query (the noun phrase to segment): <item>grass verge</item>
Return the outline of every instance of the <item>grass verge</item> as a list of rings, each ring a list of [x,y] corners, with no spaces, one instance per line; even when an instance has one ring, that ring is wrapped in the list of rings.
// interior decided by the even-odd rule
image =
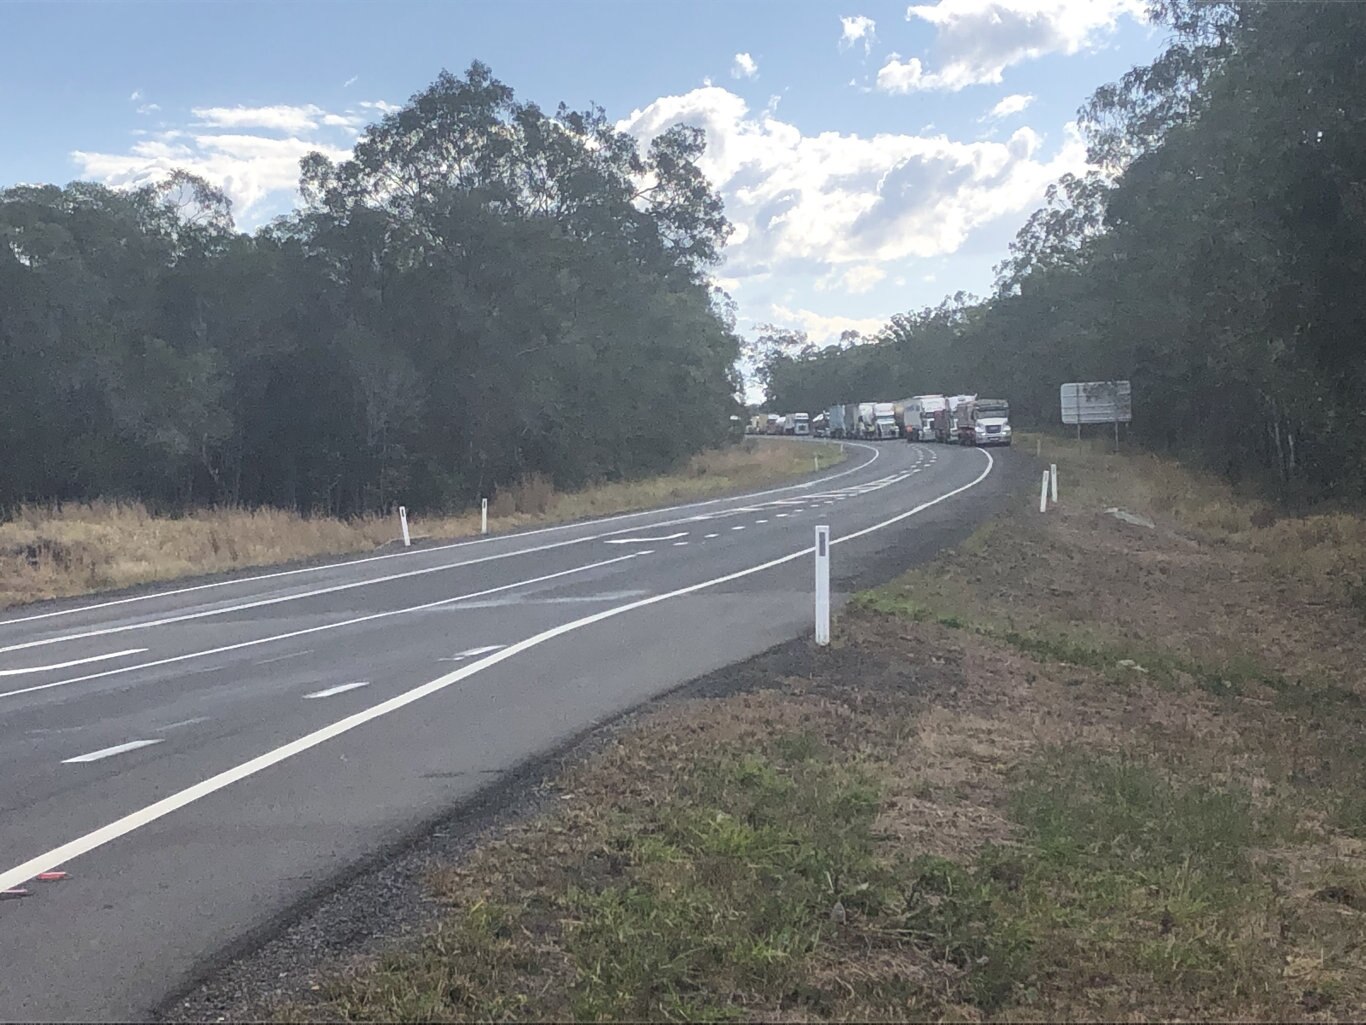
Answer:
[[[0,523],[0,607],[212,572],[270,565],[306,558],[362,552],[396,541],[397,523],[392,517],[368,517],[349,520],[303,516],[278,509],[218,509],[197,511],[182,517],[154,516],[139,502],[105,502],[22,506],[10,520]],[[491,529],[507,530],[640,510],[759,487],[828,467],[844,458],[840,446],[818,442],[802,446],[749,438],[736,446],[697,455],[679,472],[642,480],[604,484],[573,493],[560,493],[544,478],[529,478],[496,494],[490,504]],[[455,538],[477,534],[480,523],[477,509],[447,516],[413,518],[410,528],[416,537]]]
[[[1267,518],[1266,510],[1174,464],[1051,440],[1045,456],[1062,470],[1062,503],[1044,517],[1029,498],[953,552],[862,597],[840,618],[832,647],[810,653],[804,673],[736,673],[747,686],[728,697],[669,702],[555,782],[553,809],[501,831],[430,880],[445,909],[427,934],[395,944],[384,957],[330,966],[306,993],[265,1011],[282,1020],[644,1019],[1359,1020],[1366,1015],[1366,801],[1366,721],[1362,708],[1360,624],[1348,581],[1359,571],[1358,524],[1336,513],[1330,544],[1316,526]],[[1115,507],[1149,519],[1147,528],[1113,517]],[[1334,567],[1334,580],[1318,580],[1302,566]]]

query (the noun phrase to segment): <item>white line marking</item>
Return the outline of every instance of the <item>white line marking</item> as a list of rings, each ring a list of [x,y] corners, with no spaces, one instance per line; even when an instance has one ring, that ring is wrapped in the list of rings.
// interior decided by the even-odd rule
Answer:
[[[608,539],[603,543],[612,544],[644,544],[668,541],[687,536],[688,532],[684,531],[664,536],[654,537],[639,537],[615,539]]]
[[[744,525],[737,525],[731,527],[731,531],[738,531],[746,529]]]
[[[332,624],[327,624],[163,659],[137,665],[0,693],[0,698],[11,697],[138,670],[156,667],[280,640],[284,640],[393,616],[434,608],[534,584],[648,555],[650,551],[641,551],[575,568],[430,603],[372,614]]]
[[[130,742],[62,760],[62,764],[90,763],[130,751],[157,744],[162,743],[162,739],[149,739]]]
[[[810,546],[789,555],[669,592],[644,598],[553,627],[451,672],[303,736],[126,815],[102,827],[34,857],[0,874],[0,890],[14,888],[43,872],[50,871],[207,796],[369,722],[447,688],[509,658],[561,636],[626,613],[771,569],[810,555],[814,549]],[[986,469],[969,483],[861,531],[831,542],[837,544],[889,526],[975,487],[991,473],[994,463],[989,453],[979,450],[989,460]]]
[[[126,650],[60,663],[34,667],[15,669],[0,670],[0,677],[7,677],[69,668],[80,665],[108,660],[146,652],[148,648],[126,649]]]
[[[442,658],[437,661],[461,661],[471,657],[488,653],[499,650],[506,645],[496,644],[472,648],[465,651],[456,653],[448,658]]]
[[[16,624],[92,611],[132,603],[196,592],[239,584],[244,584],[361,565],[390,559],[422,555],[492,542],[516,540],[548,533],[610,523],[650,515],[670,513],[809,488],[858,472],[875,462],[882,453],[874,446],[855,443],[850,445],[871,451],[873,456],[857,466],[814,480],[744,495],[727,497],[614,515],[584,522],[563,524],[517,533],[465,540],[431,547],[347,560],[326,564],[232,579],[139,595],[0,621],[0,628]],[[522,554],[529,550],[519,550],[510,554]],[[582,538],[569,544],[592,539]]]
[[[188,719],[158,727],[154,730],[157,732],[162,732],[171,730],[176,728],[198,724],[204,722],[209,721],[209,718],[201,716]]]
[[[312,653],[313,649],[307,649],[305,650],[255,662],[254,664],[258,666],[272,664],[277,662],[305,656]]]
[[[765,524],[770,521],[767,519],[758,519],[754,522],[757,524]]]
[[[338,685],[319,691],[304,695],[302,699],[306,700],[324,698],[345,692],[369,686],[369,681],[362,681]]]
[[[716,533],[710,533],[705,535],[705,539],[714,539],[720,536]]]
[[[677,541],[679,542],[674,542],[673,546],[677,547],[682,546],[686,546],[690,543],[686,541]]]

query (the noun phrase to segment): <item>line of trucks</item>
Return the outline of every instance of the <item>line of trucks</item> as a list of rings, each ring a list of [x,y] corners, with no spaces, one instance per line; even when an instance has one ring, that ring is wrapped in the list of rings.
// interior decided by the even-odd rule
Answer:
[[[1011,445],[1008,401],[1003,399],[981,398],[975,395],[920,395],[893,402],[871,402],[834,405],[813,417],[809,413],[757,414],[750,419],[749,433],[760,434],[879,440],[905,439],[910,442],[933,442],[969,445]]]

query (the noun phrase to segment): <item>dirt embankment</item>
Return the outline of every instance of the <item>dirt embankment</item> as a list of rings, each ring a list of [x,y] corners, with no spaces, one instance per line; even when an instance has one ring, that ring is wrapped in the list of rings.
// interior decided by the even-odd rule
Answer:
[[[1008,1019],[1359,1019],[1366,1015],[1366,694],[1361,677],[1361,521],[1346,515],[1288,522],[1171,463],[1050,442],[1063,482],[1061,505],[1042,516],[1026,500],[939,561],[862,596],[841,618],[830,649],[793,644],[720,674],[645,714],[549,783],[537,811],[489,832],[470,850],[436,864],[425,878],[435,912],[421,930],[311,971],[304,979],[243,994],[240,1007],[284,1018],[366,1020],[491,1018]],[[1153,524],[1125,523],[1116,508]]]

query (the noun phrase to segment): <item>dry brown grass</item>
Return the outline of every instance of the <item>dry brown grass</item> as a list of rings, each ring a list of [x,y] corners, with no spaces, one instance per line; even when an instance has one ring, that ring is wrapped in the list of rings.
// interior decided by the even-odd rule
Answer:
[[[154,516],[139,502],[101,502],[49,506],[28,505],[0,527],[0,607],[200,574],[277,564],[294,560],[362,552],[396,542],[398,529],[395,517],[370,517],[342,520],[271,509],[218,509],[197,511],[181,517]],[[495,496],[490,509],[490,530],[507,530],[640,510],[756,487],[813,471],[813,456],[824,469],[843,458],[837,445],[800,445],[749,438],[738,446],[695,456],[681,472],[644,480],[606,484],[569,494],[558,493],[543,478],[531,478]],[[479,512],[472,510],[453,515],[411,519],[410,528],[415,537],[437,539],[472,536],[479,531]]]

